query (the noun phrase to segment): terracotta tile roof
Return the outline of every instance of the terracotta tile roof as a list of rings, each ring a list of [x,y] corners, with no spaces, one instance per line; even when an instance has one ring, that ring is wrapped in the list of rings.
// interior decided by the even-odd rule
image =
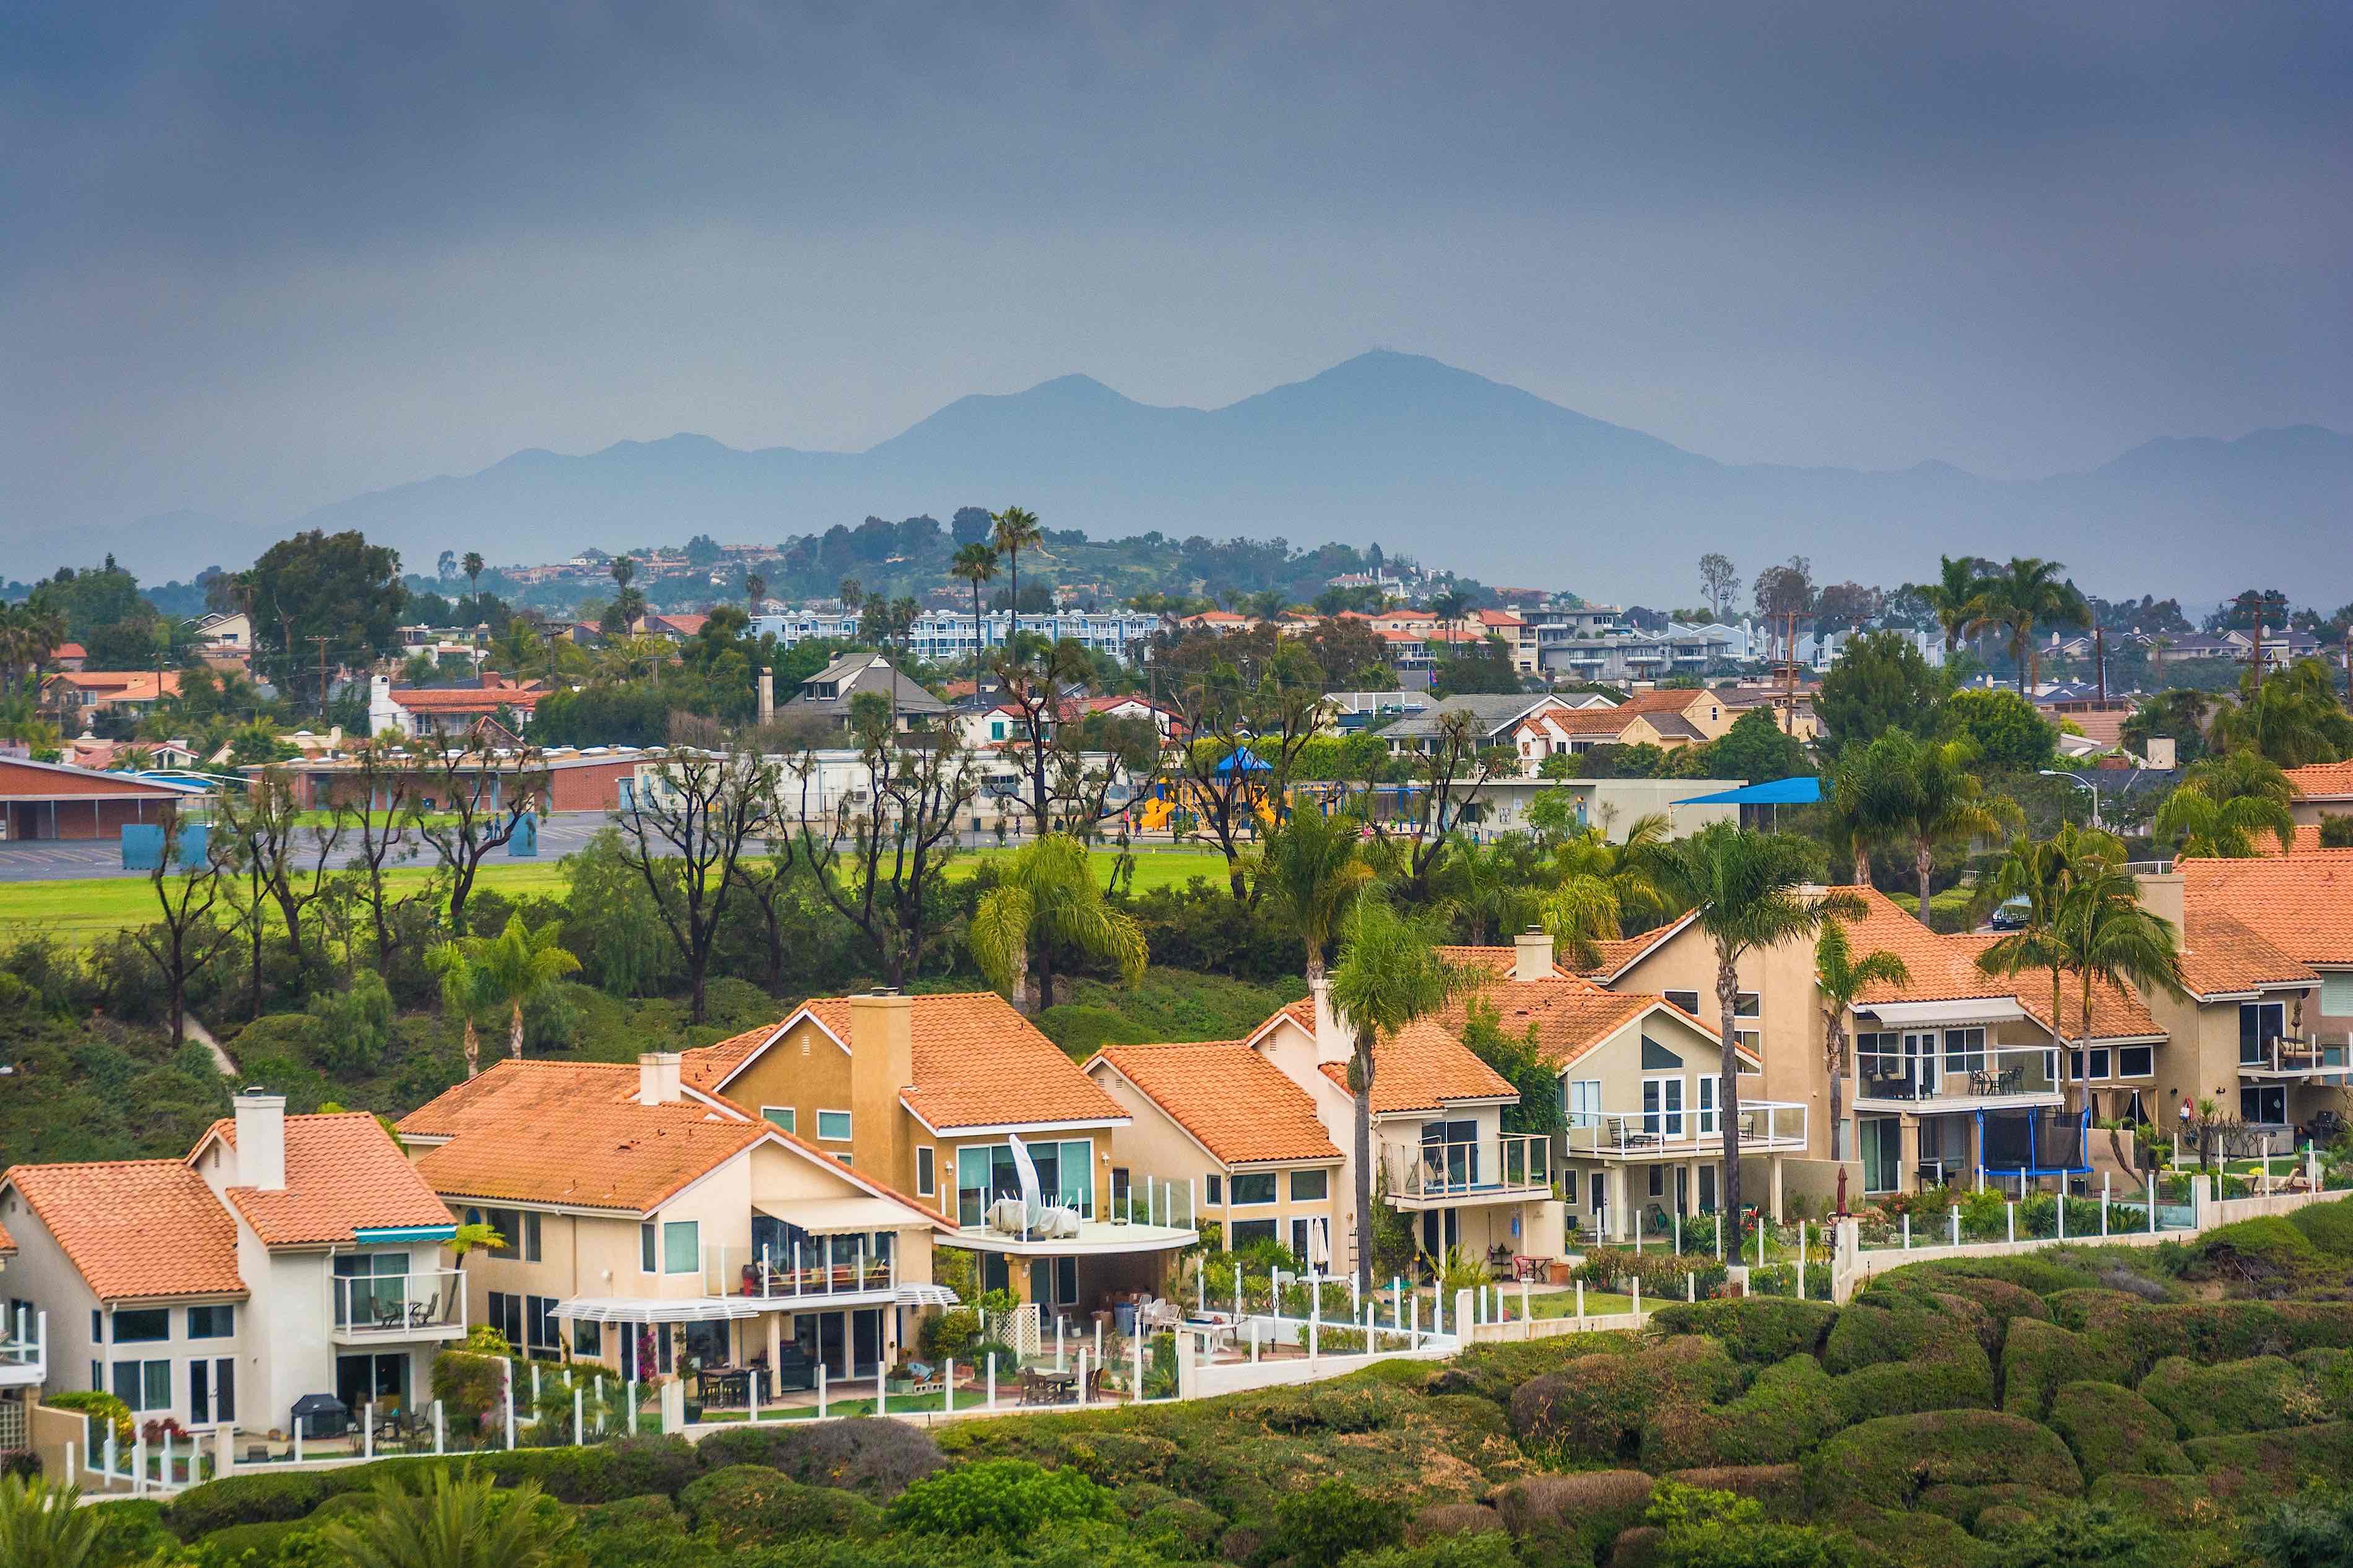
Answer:
[[[2353,761],[2315,764],[2286,770],[2286,775],[2300,795],[2308,798],[2339,798],[2353,797]]]
[[[1686,921],[1679,919],[1649,931],[1635,936],[1596,942],[1600,963],[1584,973],[1590,977],[1603,981],[1617,976],[1683,928]]]
[[[1667,688],[1653,688],[1633,691],[1625,702],[1619,704],[1614,710],[1622,714],[1641,713],[1683,713],[1696,702],[1720,704],[1721,700],[1712,692],[1703,689]]]
[[[2298,983],[2317,984],[2318,974],[2236,919],[2213,910],[2190,910],[2187,917],[2180,953],[2185,984],[2200,995],[2244,992],[2267,984]]]
[[[179,1159],[13,1166],[0,1180],[20,1193],[100,1300],[116,1300],[194,1295],[239,1295],[247,1289],[237,1268],[236,1221],[198,1173]]]
[[[1861,1002],[1908,1002],[2012,998],[2019,983],[1978,970],[1976,960],[1986,942],[1936,933],[1883,892],[1873,889],[1851,889],[1862,899],[1867,910],[1862,918],[1845,921],[1852,948],[1858,958],[1877,951],[1889,951],[1903,960],[1908,972],[1908,981],[1897,986],[1881,983],[1867,989]]]
[[[547,692],[534,689],[504,686],[486,688],[394,688],[388,694],[394,704],[413,712],[494,713],[501,705],[528,712]]]
[[[1124,1117],[1122,1109],[1060,1048],[997,993],[925,994],[910,998],[913,1083],[902,1089],[902,1102],[934,1130],[986,1125],[1091,1121]],[[770,1038],[804,1012],[841,1042],[851,1042],[849,997],[813,999],[784,1021],[684,1054],[682,1082],[713,1092]]]
[[[1313,1099],[1264,1057],[1240,1041],[1106,1047],[1095,1058],[1119,1072],[1225,1164],[1271,1161],[1343,1158],[1316,1115]]]
[[[4,1226],[0,1226],[0,1256],[13,1255],[16,1249],[16,1245],[12,1237]]]
[[[1512,1085],[1485,1064],[1437,1019],[1422,1019],[1376,1043],[1371,1110],[1375,1116],[1441,1109],[1448,1100],[1511,1097],[1516,1093]],[[1320,1063],[1320,1070],[1334,1082],[1346,1089],[1347,1063]]]
[[[2323,849],[2319,837],[2320,826],[2317,822],[2295,825],[2292,847],[2284,851],[2276,837],[2268,832],[2259,834],[2252,843],[2254,853],[2261,856],[2277,856],[2284,853],[2309,854]]]
[[[2094,1040],[2162,1037],[2168,1034],[2136,991],[2106,984],[2095,984],[2092,994],[2090,1036]],[[2019,1005],[2032,1021],[2045,1030],[2051,1029],[2051,1009],[2048,971],[2033,975],[2021,974],[2008,980]],[[2071,1040],[2085,1037],[2081,985],[2076,971],[2062,971],[2060,1003],[2061,1034]],[[1952,940],[1973,943],[1980,950],[1997,938],[1991,935],[1975,934]]]
[[[178,694],[180,675],[175,671],[156,672],[136,671],[98,671],[83,670],[57,673],[47,679],[80,689],[95,700],[153,701],[164,696]]]
[[[444,1226],[451,1223],[448,1212],[373,1115],[364,1112],[288,1116],[285,1120],[285,1188],[267,1193],[247,1186],[230,1187],[223,1194],[267,1247],[354,1243],[356,1229]],[[199,1139],[187,1158],[192,1167],[216,1136],[233,1149],[237,1143],[235,1121],[224,1118]]]
[[[635,1065],[562,1063],[507,1059],[432,1100],[397,1123],[402,1133],[445,1137],[450,1141],[426,1152],[415,1165],[432,1191],[448,1198],[530,1201],[646,1213],[767,1134],[766,1123],[739,1119],[695,1101],[650,1106],[637,1103],[640,1071]]]
[[[1510,982],[1517,963],[1517,945],[1441,945],[1438,951],[1448,962],[1460,965],[1475,965],[1487,970],[1500,981]],[[1590,989],[1599,989],[1555,962],[1552,972],[1556,979],[1575,978]]]
[[[2185,880],[2185,908],[2190,915],[2224,914],[2233,918],[2290,956],[2307,964],[2353,964],[2353,850],[2339,849],[2241,859],[2184,859],[2176,863]]]

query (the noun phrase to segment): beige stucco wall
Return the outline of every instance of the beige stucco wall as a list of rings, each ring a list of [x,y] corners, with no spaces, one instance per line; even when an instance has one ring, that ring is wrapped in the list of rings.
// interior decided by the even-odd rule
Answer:
[[[1288,1246],[1293,1219],[1324,1219],[1337,1249],[1343,1232],[1343,1163],[1332,1160],[1249,1165],[1246,1171],[1276,1173],[1277,1201],[1271,1205],[1232,1205],[1229,1183],[1233,1169],[1216,1159],[1155,1101],[1107,1063],[1097,1062],[1090,1074],[1132,1117],[1131,1124],[1112,1132],[1113,1164],[1128,1169],[1137,1183],[1147,1177],[1190,1184],[1200,1219],[1229,1226],[1237,1220],[1274,1220],[1277,1240]],[[1295,1200],[1292,1193],[1292,1171],[1325,1172],[1327,1193],[1324,1199]],[[1208,1202],[1208,1176],[1217,1174],[1228,1202]],[[1224,1245],[1233,1245],[1229,1227],[1223,1230]]]

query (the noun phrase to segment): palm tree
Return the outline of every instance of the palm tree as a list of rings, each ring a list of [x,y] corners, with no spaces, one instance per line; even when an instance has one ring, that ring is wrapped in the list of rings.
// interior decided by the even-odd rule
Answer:
[[[509,1238],[494,1226],[484,1222],[475,1221],[458,1225],[445,1245],[451,1253],[457,1268],[463,1271],[467,1258],[475,1251],[495,1252],[509,1247]]]
[[[1438,881],[1446,905],[1465,921],[1471,946],[1485,945],[1490,932],[1516,931],[1525,924],[1537,905],[1538,893],[1527,879],[1528,859],[1511,841],[1481,844],[1459,833]]]
[[[2159,806],[2152,826],[2153,837],[2183,858],[2244,858],[2258,855],[2257,838],[2267,834],[2275,838],[2284,853],[2293,849],[2295,833],[2291,805],[2298,795],[2280,766],[2256,750],[2240,749],[2204,757],[2186,770],[2182,782]]]
[[[454,1014],[462,1020],[462,1047],[468,1079],[479,1073],[480,1041],[477,1027],[478,1021],[487,1010],[480,976],[460,940],[441,942],[427,949],[424,956],[428,970],[439,978],[445,1014]]]
[[[766,595],[767,584],[765,576],[757,573],[747,573],[744,585],[748,614],[756,614],[760,604]]]
[[[2128,984],[2146,992],[2161,989],[2178,1001],[2189,995],[2182,979],[2177,931],[2170,921],[2142,906],[2137,879],[2118,860],[2098,856],[2090,861],[2066,898],[2057,934],[2059,950],[2080,983],[2082,1044],[2087,1053],[2093,1032],[2092,1001],[2094,984],[2123,991]]]
[[[976,541],[958,548],[949,563],[949,574],[970,584],[973,596],[975,637],[975,668],[976,677],[981,667],[984,644],[982,595],[982,586],[997,574],[998,558],[996,548],[986,541]]]
[[[1555,849],[1555,868],[1559,879],[1540,896],[1538,918],[1576,967],[1589,968],[1600,962],[1598,943],[1623,937],[1628,919],[1651,920],[1672,912],[1651,873],[1651,861],[1672,831],[1664,814],[1647,814],[1632,822],[1623,843],[1612,844],[1600,827],[1589,826],[1566,837]]]
[[[1919,745],[1908,798],[1895,821],[1913,844],[1917,891],[1917,916],[1923,926],[1929,923],[1931,878],[1936,850],[1942,846],[1996,837],[2023,825],[2022,811],[2005,796],[1986,794],[1980,782],[1968,768],[1978,753],[1974,742],[1965,740]]]
[[[1354,1035],[1346,1083],[1353,1096],[1357,1278],[1362,1290],[1373,1290],[1371,1234],[1374,1186],[1371,1111],[1378,1041],[1436,1012],[1484,978],[1474,967],[1451,964],[1439,950],[1439,935],[1430,925],[1404,915],[1377,890],[1359,895],[1345,920],[1339,962],[1331,973],[1330,1005]]]
[[[2329,669],[2321,660],[2306,658],[2286,670],[2267,677],[2253,668],[2242,676],[2239,700],[2219,702],[2210,727],[2209,742],[2216,750],[2253,750],[2284,768],[2342,760],[2353,752],[2353,720],[2338,703]]]
[[[1042,529],[1035,513],[1018,506],[1009,506],[993,516],[994,527],[990,541],[995,550],[1007,559],[1008,574],[1008,645],[1018,631],[1018,559],[1020,550],[1037,547],[1042,542]]]
[[[1694,922],[1715,950],[1721,1038],[1719,1123],[1723,1132],[1724,1210],[1736,1227],[1740,1216],[1737,1063],[1735,1024],[1740,960],[1748,953],[1815,935],[1827,919],[1859,917],[1864,907],[1854,894],[1836,891],[1818,896],[1806,890],[1813,870],[1810,846],[1790,835],[1757,833],[1720,821],[1660,848],[1654,871],[1661,889],[1675,904],[1693,912]]]
[[[2017,927],[1989,944],[1978,958],[1978,968],[1988,974],[2010,976],[2047,971],[2051,983],[2051,1032],[2054,1049],[2065,1053],[2061,1012],[2063,972],[2068,963],[2067,941],[2061,931],[2070,894],[2098,860],[2123,863],[2122,841],[2105,832],[2064,822],[2051,839],[2015,841],[1990,877],[1980,883],[1979,903],[1992,905],[2023,904]]]
[[[1901,729],[1888,731],[1862,746],[1850,748],[1839,760],[1829,779],[1830,822],[1837,838],[1852,854],[1852,881],[1860,888],[1873,887],[1870,859],[1874,848],[1898,841],[1915,808],[1921,743]]]
[[[1908,967],[1899,954],[1880,949],[1856,958],[1844,922],[1834,920],[1824,922],[1815,946],[1815,980],[1817,998],[1824,1024],[1824,1058],[1829,1082],[1832,1159],[1851,1158],[1843,1094],[1849,1018],[1855,1003],[1874,984],[1902,985],[1910,980]]]
[[[53,1486],[39,1479],[11,1475],[0,1479],[0,1561],[14,1568],[80,1568],[94,1563],[100,1516],[96,1510],[81,1508],[79,1489],[70,1484]]]
[[[460,563],[462,571],[470,583],[469,595],[476,599],[479,611],[479,579],[486,568],[484,558],[479,552],[470,551],[464,553]]]
[[[522,1059],[525,1006],[543,997],[563,976],[579,970],[579,960],[559,945],[561,921],[549,921],[533,932],[517,913],[496,937],[470,936],[458,939],[473,978],[474,994],[486,1015],[503,1009],[509,1013],[511,1058]]]
[[[1985,591],[1984,563],[1976,556],[1940,557],[1941,573],[1937,583],[1924,584],[1905,584],[1902,591],[1920,598],[1935,613],[1945,637],[1947,657],[1978,616]]]
[[[1458,587],[1451,587],[1430,600],[1430,611],[1443,628],[1451,631],[1470,611],[1472,602],[1469,595]]]
[[[566,1511],[545,1501],[535,1479],[501,1492],[491,1475],[475,1476],[470,1468],[455,1477],[447,1468],[434,1471],[413,1495],[390,1477],[376,1483],[373,1509],[334,1519],[321,1534],[330,1555],[356,1568],[544,1568],[564,1554],[575,1525]]]
[[[1328,814],[1301,805],[1270,833],[1256,861],[1254,886],[1278,917],[1300,938],[1305,950],[1305,973],[1312,988],[1325,975],[1325,952],[1346,910],[1373,876],[1358,853],[1360,830],[1356,818],[1344,812]]]
[[[2039,626],[2087,626],[2091,620],[2088,605],[2078,590],[2059,575],[2064,566],[2057,562],[2030,557],[2014,557],[1985,580],[1980,600],[1963,629],[1971,635],[1989,629],[2003,632],[2006,645],[2018,666],[2020,692],[2030,697],[2039,671],[2039,651],[2034,638]]]
[[[1017,851],[1004,862],[997,886],[982,896],[970,922],[966,940],[977,964],[995,988],[1011,994],[1018,987],[1022,1010],[1032,1015],[1053,1004],[1057,951],[1069,949],[1088,959],[1114,964],[1129,986],[1142,978],[1148,954],[1142,929],[1131,915],[1107,902],[1084,844],[1070,834],[1049,832]]]

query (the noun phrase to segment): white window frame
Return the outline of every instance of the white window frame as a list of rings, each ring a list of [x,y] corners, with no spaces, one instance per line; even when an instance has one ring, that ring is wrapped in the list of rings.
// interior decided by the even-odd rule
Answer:
[[[663,1274],[670,1278],[701,1273],[702,1268],[701,1251],[699,1220],[667,1221],[662,1222],[660,1261]],[[672,1238],[680,1231],[691,1232],[692,1237],[691,1265],[686,1268],[672,1268],[670,1261]]]
[[[1686,1080],[1683,1075],[1645,1075],[1641,1080],[1643,1098],[1641,1112],[1644,1132],[1669,1142],[1682,1141],[1684,1137],[1688,1110]],[[1657,1110],[1651,1110],[1650,1091],[1652,1085],[1660,1085]]]
[[[1700,1074],[1696,1083],[1696,1136],[1703,1138],[1712,1137],[1718,1132],[1716,1094],[1721,1076]]]
[[[917,1145],[915,1152],[916,1191],[919,1196],[934,1196],[936,1188],[936,1154],[932,1145]]]
[[[816,1136],[819,1142],[854,1142],[851,1120],[852,1112],[848,1110],[828,1110],[820,1108],[816,1111]],[[838,1135],[829,1133],[826,1130],[828,1117],[842,1118],[845,1130]]]
[[[758,1108],[761,1119],[789,1135],[797,1136],[797,1110],[792,1106],[763,1105]]]
[[[2155,1047],[2153,1044],[2122,1046],[2116,1048],[2116,1077],[2122,1080],[2154,1079],[2154,1057]],[[2139,1072],[2126,1071],[2126,1059],[2133,1052],[2146,1053],[2147,1068]]]
[[[1600,1126],[1604,1112],[1602,1080],[1596,1079],[1563,1079],[1565,1089],[1564,1113],[1566,1124],[1571,1128]]]

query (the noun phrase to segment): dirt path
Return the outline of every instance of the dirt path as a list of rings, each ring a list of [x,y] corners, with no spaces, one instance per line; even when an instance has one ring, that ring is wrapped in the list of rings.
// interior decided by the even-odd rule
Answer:
[[[238,1076],[238,1069],[227,1052],[197,1018],[191,1015],[184,1015],[184,1028],[188,1038],[205,1047],[212,1056],[218,1070],[225,1077],[235,1079]]]

